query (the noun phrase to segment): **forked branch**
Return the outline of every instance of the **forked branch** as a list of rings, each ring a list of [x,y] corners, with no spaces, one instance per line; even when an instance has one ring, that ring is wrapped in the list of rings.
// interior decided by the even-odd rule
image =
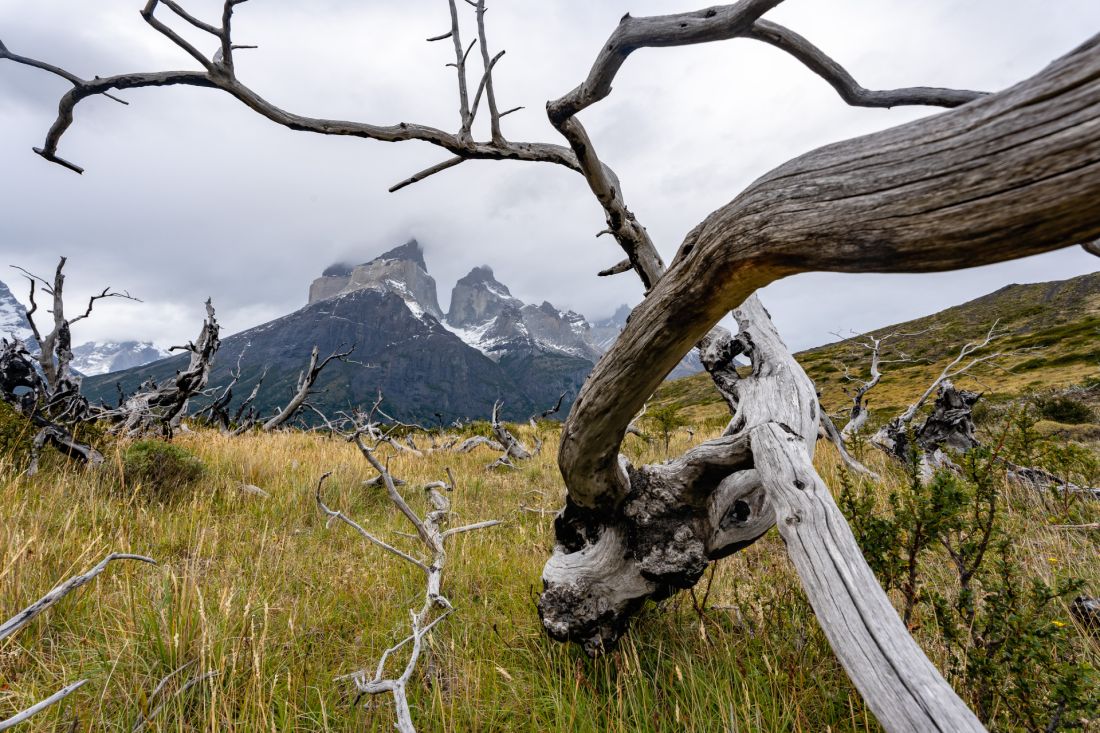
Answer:
[[[449,492],[454,490],[454,475],[447,469],[448,482],[437,482],[423,487],[432,509],[422,518],[414,512],[397,489],[396,483],[388,470],[356,434],[355,441],[363,455],[377,472],[390,499],[416,529],[417,536],[428,553],[429,559],[419,559],[377,538],[341,512],[331,509],[323,502],[321,494],[323,485],[332,472],[324,474],[318,481],[316,499],[318,506],[330,521],[341,521],[354,529],[371,543],[412,564],[425,574],[425,590],[423,602],[418,611],[410,611],[411,633],[384,652],[373,671],[364,669],[339,678],[352,680],[361,694],[391,694],[395,704],[397,729],[403,733],[414,733],[415,729],[406,694],[407,688],[420,657],[426,635],[439,623],[454,611],[454,606],[441,592],[442,576],[446,563],[445,540],[456,534],[491,527],[501,523],[495,519],[450,529],[443,529],[450,514],[450,501],[439,489]],[[386,677],[386,664],[390,657],[412,642],[404,668],[397,677]]]

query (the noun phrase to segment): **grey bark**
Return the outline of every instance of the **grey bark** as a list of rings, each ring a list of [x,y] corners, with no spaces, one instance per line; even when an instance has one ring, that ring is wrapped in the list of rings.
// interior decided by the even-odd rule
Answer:
[[[262,424],[262,428],[266,433],[283,425],[293,417],[306,402],[319,376],[325,367],[333,360],[345,361],[355,348],[334,352],[319,362],[319,352],[318,347],[314,345],[307,368],[299,374],[296,392],[287,405],[274,416]]]

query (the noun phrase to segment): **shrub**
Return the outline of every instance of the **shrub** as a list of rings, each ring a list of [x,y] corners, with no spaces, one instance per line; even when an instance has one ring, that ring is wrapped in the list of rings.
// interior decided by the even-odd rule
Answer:
[[[182,498],[205,474],[205,468],[199,459],[180,447],[160,440],[148,439],[137,441],[126,447],[122,455],[122,470],[124,482],[132,493],[140,486],[140,495],[145,499],[166,503]]]
[[[1050,586],[1038,577],[1029,577],[1005,527],[998,487],[1003,480],[997,456],[988,449],[976,449],[963,457],[960,474],[938,471],[928,482],[922,481],[916,466],[911,464],[907,483],[889,495],[885,508],[876,500],[874,485],[843,477],[839,503],[870,566],[886,590],[900,593],[905,623],[933,636],[933,644],[946,652],[946,668],[984,723],[995,729],[1053,731],[1075,726],[1100,712],[1100,680],[1086,660],[1085,645],[1071,624],[1062,620],[1065,602],[1082,588],[1081,581],[1062,577]],[[952,582],[929,583],[937,568],[950,568]]]
[[[35,434],[33,424],[6,402],[0,401],[0,462],[9,464],[16,470],[20,470],[26,467],[30,459],[30,447]]]
[[[679,409],[676,405],[670,404],[659,406],[650,410],[644,415],[643,420],[651,427],[662,435],[666,454],[668,451],[672,433],[676,430],[687,425],[687,421],[681,415]]]
[[[1084,403],[1067,396],[1048,396],[1036,398],[1036,406],[1041,416],[1049,420],[1066,424],[1079,424],[1093,422],[1095,415],[1091,407]]]

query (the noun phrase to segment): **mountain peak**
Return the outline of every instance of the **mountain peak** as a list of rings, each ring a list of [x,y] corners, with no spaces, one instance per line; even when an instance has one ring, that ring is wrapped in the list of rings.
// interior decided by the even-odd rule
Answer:
[[[522,302],[512,296],[508,288],[495,279],[492,269],[484,265],[473,268],[466,276],[458,280],[452,291],[450,310],[447,316],[447,323],[452,326],[461,328],[475,324],[483,324],[495,318],[507,306],[519,308],[523,306]]]
[[[510,294],[506,286],[498,282],[495,278],[492,268],[487,265],[475,266],[467,275],[466,275],[458,281],[458,284],[471,286],[481,283],[499,285],[505,292]]]
[[[321,277],[314,280],[310,287],[308,304],[314,303],[359,290],[368,289],[393,292],[402,298],[417,317],[426,312],[440,321],[444,316],[438,304],[435,280],[428,275],[421,245],[413,238],[405,243],[389,250],[369,261],[356,266],[341,263],[337,263],[326,268]]]
[[[423,256],[423,251],[422,247],[416,239],[412,238],[405,243],[386,252],[372,260],[371,262],[375,262],[385,260],[402,260],[412,262],[416,264],[427,273],[426,263]]]
[[[331,265],[322,272],[322,277],[346,277],[350,275],[354,268],[354,266],[349,263],[343,262],[339,262]]]

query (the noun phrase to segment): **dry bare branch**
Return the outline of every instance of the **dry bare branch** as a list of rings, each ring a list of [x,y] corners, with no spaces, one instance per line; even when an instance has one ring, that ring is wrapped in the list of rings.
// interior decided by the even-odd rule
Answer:
[[[69,685],[63,688],[49,697],[7,719],[0,721],[0,731],[8,730],[26,721],[38,713],[67,697],[89,681],[85,679]]]
[[[87,572],[73,577],[58,585],[37,601],[0,625],[0,641],[20,630],[38,616],[46,611],[70,593],[93,580],[106,569],[111,562],[122,560],[133,560],[156,565],[155,561],[145,556],[121,553],[112,553]]]
[[[452,604],[441,592],[442,575],[446,565],[445,539],[456,534],[491,527],[501,523],[495,519],[447,530],[442,528],[450,513],[450,501],[431,484],[424,489],[432,509],[422,519],[413,511],[398,490],[387,468],[381,464],[357,434],[355,440],[363,455],[379,474],[391,500],[415,528],[417,536],[430,556],[429,560],[420,560],[375,537],[345,515],[326,506],[321,500],[321,487],[331,473],[323,474],[318,483],[316,497],[318,505],[327,517],[345,522],[372,543],[418,567],[425,573],[425,589],[423,603],[418,611],[410,611],[411,634],[385,651],[373,672],[363,669],[339,679],[352,679],[361,694],[391,694],[395,705],[397,729],[403,733],[415,733],[415,728],[405,692],[420,657],[425,637],[440,622],[454,611]],[[403,671],[396,677],[386,678],[386,664],[390,657],[411,642],[411,648]],[[454,489],[454,475],[447,469],[449,484],[443,488]]]
[[[319,349],[315,345],[312,350],[308,366],[300,373],[295,394],[285,407],[262,425],[263,431],[269,432],[283,425],[294,416],[303,405],[310,394],[317,379],[325,367],[334,360],[345,361],[354,350],[354,346],[344,351],[335,351],[319,362]]]

